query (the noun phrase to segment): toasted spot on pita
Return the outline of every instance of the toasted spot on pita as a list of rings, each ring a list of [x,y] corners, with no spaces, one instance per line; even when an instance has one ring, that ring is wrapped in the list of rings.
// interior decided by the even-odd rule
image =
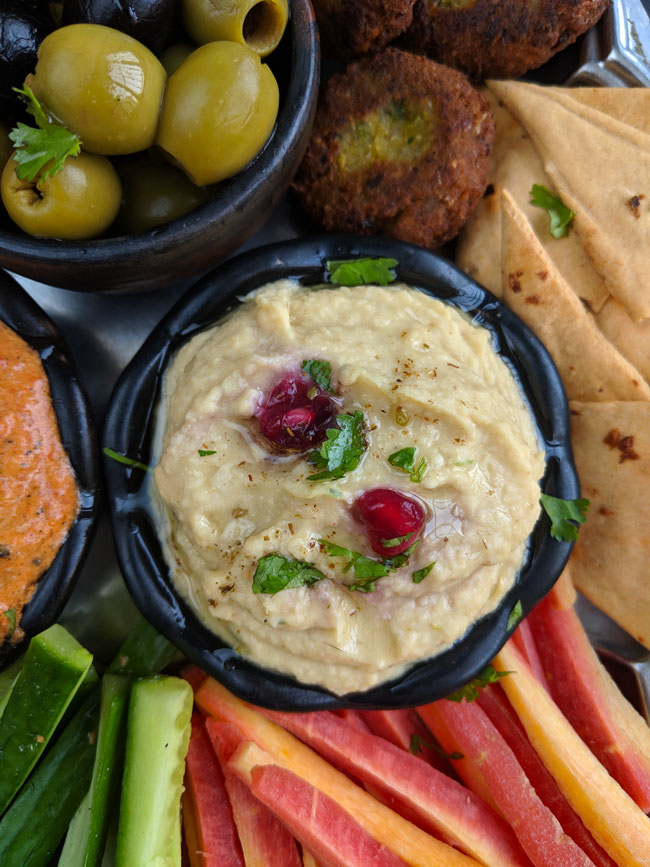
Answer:
[[[650,648],[650,582],[647,577],[650,555],[650,402],[572,403],[571,425],[575,458],[582,486],[582,495],[591,501],[588,519],[582,526],[570,562],[571,577],[579,590],[646,646]],[[618,443],[631,436],[636,459],[620,461],[622,453],[617,444],[613,449],[605,440],[613,429],[619,431]]]
[[[603,400],[650,400],[650,387],[638,372],[600,332],[592,317],[569,287],[544,250],[523,213],[508,193],[502,193],[502,243],[503,299],[531,328],[544,343],[559,370],[569,398],[586,401]],[[515,273],[518,277],[514,287],[512,277]]]

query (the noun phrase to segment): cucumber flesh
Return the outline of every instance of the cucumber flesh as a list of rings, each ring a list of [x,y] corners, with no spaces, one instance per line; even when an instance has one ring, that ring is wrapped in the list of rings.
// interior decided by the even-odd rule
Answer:
[[[97,691],[89,697],[65,728],[0,821],[0,864],[4,867],[47,867],[78,807],[88,790],[92,776],[99,707],[99,695]]]
[[[58,867],[98,867],[101,863],[107,833],[109,810],[117,794],[117,785],[122,766],[125,724],[131,677],[106,674],[102,680],[101,693],[101,706],[97,744],[92,780],[88,796],[79,808],[70,827]]]
[[[178,678],[160,676],[135,682],[132,688],[127,727],[127,738],[115,867],[177,867],[174,855],[186,756],[189,741],[193,694],[188,683]]]
[[[0,816],[4,813],[48,743],[55,729],[87,674],[92,662],[92,655],[84,648],[62,627],[56,624],[31,640],[22,668],[10,695],[0,721]]]

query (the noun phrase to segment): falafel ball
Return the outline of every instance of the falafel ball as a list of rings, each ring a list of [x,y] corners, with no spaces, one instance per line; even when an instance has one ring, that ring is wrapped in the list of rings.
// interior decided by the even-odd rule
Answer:
[[[515,78],[544,63],[553,55],[570,44],[597,22],[609,4],[609,0],[417,0],[414,7],[412,24],[400,40],[400,44],[409,49],[423,53],[464,72],[474,79],[489,77]]]
[[[344,73],[333,75],[323,87],[310,144],[293,185],[305,209],[327,230],[388,235],[434,249],[456,235],[485,191],[495,126],[490,106],[461,73],[421,56],[390,48],[380,54],[350,64]]]
[[[314,8],[320,33],[324,55],[334,57],[352,57],[383,49],[393,39],[404,32],[411,25],[414,0],[314,0]]]

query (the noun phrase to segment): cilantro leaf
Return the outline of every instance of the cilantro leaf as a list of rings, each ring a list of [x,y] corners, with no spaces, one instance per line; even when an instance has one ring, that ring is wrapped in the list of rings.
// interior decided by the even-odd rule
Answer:
[[[318,451],[313,452],[308,456],[308,460],[323,471],[306,477],[311,481],[318,481],[326,479],[337,479],[356,468],[365,450],[365,445],[363,436],[364,416],[362,412],[356,411],[353,415],[341,414],[336,417],[337,428],[329,428],[326,433],[327,438]]]
[[[278,554],[264,555],[258,562],[253,579],[252,589],[255,594],[263,593],[273,595],[282,590],[304,586],[308,586],[324,578],[324,574],[309,563],[287,558]]]
[[[382,286],[387,285],[395,281],[396,277],[393,270],[398,264],[397,260],[390,258],[363,258],[352,260],[332,260],[326,262],[330,283],[345,286],[354,286],[375,283]]]
[[[103,452],[106,456],[122,464],[135,468],[141,469],[148,472],[152,472],[152,468],[145,464],[115,451],[108,447],[104,447]]]
[[[488,685],[497,682],[500,678],[512,673],[508,671],[498,671],[494,669],[492,665],[488,664],[484,670],[474,679],[446,697],[447,700],[459,703],[464,699],[468,702],[475,700],[479,697],[480,689],[484,688]]]
[[[418,546],[421,540],[417,539],[403,552],[392,557],[383,559],[383,561],[390,570],[394,571],[407,563],[411,555]]]
[[[326,361],[321,361],[312,359],[302,361],[301,369],[322,389],[331,393],[335,393],[331,386],[331,364]]]
[[[25,85],[22,89],[13,88],[27,104],[27,111],[35,118],[38,128],[31,127],[21,122],[10,132],[9,137],[16,147],[14,159],[16,163],[16,172],[19,178],[30,181],[40,174],[40,179],[51,177],[62,168],[67,157],[79,154],[81,147],[81,140],[78,136],[50,119],[29,87]]]
[[[14,608],[3,611],[5,616],[9,622],[9,630],[8,635],[12,636],[15,629],[16,623],[16,612]]]
[[[413,755],[417,755],[423,747],[428,748],[433,750],[445,758],[458,760],[464,758],[464,754],[453,750],[451,753],[446,753],[438,744],[428,741],[417,733],[413,733],[411,736],[409,746],[409,750]]]
[[[419,584],[428,576],[436,564],[437,561],[434,561],[420,569],[413,572],[412,577],[413,583]]]
[[[419,544],[420,540],[416,540],[406,551],[394,557],[382,560],[374,560],[351,550],[322,539],[318,540],[322,551],[331,556],[345,557],[348,561],[342,571],[347,572],[352,568],[358,582],[348,585],[349,591],[370,592],[376,589],[375,581],[379,578],[385,577],[407,563],[410,556]]]
[[[557,541],[576,541],[578,537],[578,527],[573,522],[580,524],[586,522],[586,513],[590,504],[588,499],[565,500],[541,493],[540,502],[551,521],[550,535]]]
[[[216,450],[198,449],[198,453],[200,457],[208,456],[216,454]]]
[[[550,227],[549,231],[554,238],[558,239],[568,234],[568,228],[574,217],[574,212],[563,203],[559,196],[554,194],[543,185],[533,184],[529,194],[531,195],[530,203],[547,211],[550,219]]]
[[[518,600],[510,612],[508,617],[506,629],[509,631],[517,625],[523,616],[523,611],[522,604],[520,600]]]
[[[428,467],[426,460],[422,458],[416,468],[415,463],[415,459],[416,447],[405,447],[390,455],[387,460],[391,465],[408,473],[411,481],[418,484],[422,479]]]
[[[413,531],[404,535],[385,540],[382,540],[382,547],[387,548],[391,548],[396,547],[400,545],[412,537],[414,533]]]

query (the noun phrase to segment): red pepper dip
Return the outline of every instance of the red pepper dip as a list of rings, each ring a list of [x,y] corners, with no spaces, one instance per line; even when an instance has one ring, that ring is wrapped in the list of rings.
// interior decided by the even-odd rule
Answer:
[[[79,507],[79,494],[72,468],[61,441],[50,393],[49,383],[38,353],[0,321],[0,646],[7,638],[17,643],[25,636],[19,625],[23,609],[32,597],[39,578],[52,563],[74,520]]]

